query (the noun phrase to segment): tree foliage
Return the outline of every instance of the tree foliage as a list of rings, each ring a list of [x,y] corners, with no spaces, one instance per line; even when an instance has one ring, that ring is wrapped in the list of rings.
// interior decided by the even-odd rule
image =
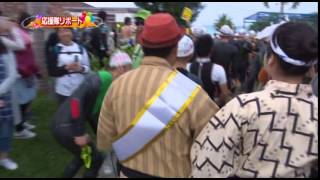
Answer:
[[[200,3],[202,2],[135,2],[135,5],[141,8],[151,11],[152,13],[161,12],[167,12],[173,15],[177,21],[180,25],[187,26],[187,23],[182,19],[181,18],[182,12],[184,7],[187,7],[193,10],[193,15],[191,21],[192,22],[196,19],[200,12],[203,8],[204,6]]]
[[[276,14],[272,15],[266,19],[261,21],[259,21],[252,23],[249,27],[250,30],[253,30],[257,32],[262,30],[266,27],[272,24],[277,23],[279,22],[280,14]]]
[[[230,28],[235,29],[235,27],[234,23],[233,23],[231,18],[229,18],[226,14],[222,14],[219,18],[214,25],[215,29],[218,30],[224,25],[228,25]]]
[[[292,9],[296,9],[300,4],[300,2],[280,2],[280,11],[278,12],[283,13],[284,13],[284,7],[290,3],[292,3],[291,7]],[[263,2],[263,3],[265,7],[269,8],[269,2]]]

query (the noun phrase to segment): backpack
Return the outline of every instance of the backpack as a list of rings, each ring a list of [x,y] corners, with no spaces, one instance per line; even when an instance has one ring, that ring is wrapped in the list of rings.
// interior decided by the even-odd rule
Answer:
[[[214,97],[218,96],[220,93],[218,83],[213,83],[211,79],[211,75],[214,64],[210,62],[204,63],[200,67],[200,63],[196,62],[193,62],[190,67],[190,72],[198,77],[202,80],[204,90],[206,91],[212,100],[214,100]]]
[[[53,53],[57,56],[60,54],[79,54],[83,55],[84,51],[84,47],[83,46],[78,44],[78,46],[80,50],[79,52],[75,51],[69,52],[61,52],[62,47],[57,45],[53,48]]]
[[[37,75],[39,73],[39,69],[35,61],[35,55],[32,48],[31,44],[27,44],[25,49],[20,51],[15,51],[15,55],[17,64],[17,68],[18,72],[22,77],[23,78],[27,78],[33,75]]]
[[[22,77],[23,78],[27,78],[33,75],[38,75],[39,73],[39,69],[36,63],[36,59],[32,46],[32,41],[30,35],[25,31],[21,29],[19,29],[19,33],[20,32],[23,39],[25,45],[25,49],[17,51],[13,51],[15,52],[17,67],[18,72]]]

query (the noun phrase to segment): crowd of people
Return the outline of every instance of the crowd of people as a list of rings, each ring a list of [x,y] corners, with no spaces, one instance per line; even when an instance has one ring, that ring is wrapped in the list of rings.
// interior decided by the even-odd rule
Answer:
[[[107,22],[107,14],[102,10],[97,15],[103,22],[95,29],[85,29],[58,28],[48,36],[45,46],[45,61],[49,77],[54,79],[54,93],[59,107],[53,116],[51,129],[57,143],[70,152],[74,159],[64,168],[63,177],[74,177],[85,166],[83,177],[91,178],[100,177],[273,177],[304,177],[317,176],[318,146],[318,86],[317,82],[318,62],[318,49],[317,32],[307,24],[294,22],[281,22],[260,33],[240,31],[236,33],[227,25],[222,26],[217,35],[212,35],[200,27],[193,27],[188,31],[181,27],[169,13],[158,13],[152,14],[146,10],[139,10],[133,19],[127,16],[121,29]],[[32,118],[31,103],[37,96],[37,79],[41,78],[32,45],[33,41],[30,33],[21,27],[21,22],[29,15],[24,12],[18,20],[0,17],[0,166],[14,171],[19,165],[8,156],[12,146],[12,138],[23,139],[31,139],[37,135],[31,130],[37,127],[29,122]],[[98,59],[99,69],[95,70],[93,66],[93,59]],[[94,134],[90,136],[86,124],[90,124]]]

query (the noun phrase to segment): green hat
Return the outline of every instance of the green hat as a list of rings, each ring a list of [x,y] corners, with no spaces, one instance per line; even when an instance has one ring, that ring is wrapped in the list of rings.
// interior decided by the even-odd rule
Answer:
[[[135,17],[137,17],[141,18],[145,20],[151,15],[151,12],[143,9],[141,10],[140,10],[136,13]]]

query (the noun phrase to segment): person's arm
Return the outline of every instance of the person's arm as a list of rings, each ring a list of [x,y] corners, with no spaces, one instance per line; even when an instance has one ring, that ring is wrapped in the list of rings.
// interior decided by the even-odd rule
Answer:
[[[45,43],[45,51],[46,59],[50,58],[48,57],[51,52],[52,54],[53,49],[56,45],[58,42],[58,40],[57,33],[51,33],[48,38],[46,42]]]
[[[86,145],[90,142],[90,137],[85,131],[85,126],[83,117],[78,119],[74,119],[71,121],[76,123],[72,125],[72,130],[74,134],[74,141],[78,146],[82,147]],[[71,102],[74,100],[69,101]]]
[[[212,72],[212,78],[213,80],[218,82],[219,83],[220,95],[219,100],[219,104],[225,104],[225,102],[231,98],[231,93],[228,88],[227,84],[227,80],[226,73],[223,67],[215,64],[213,68],[214,68]]]
[[[25,44],[22,36],[19,29],[17,27],[13,27],[10,29],[10,33],[12,37],[12,39],[10,39],[6,37],[2,36],[0,37],[4,45],[9,49],[13,51],[16,51],[25,49]]]
[[[97,146],[98,150],[102,151],[106,151],[107,150],[111,147],[112,143],[112,139],[116,136],[116,132],[115,119],[113,111],[112,104],[113,85],[112,84],[104,99],[100,113],[98,125],[97,134]]]
[[[255,57],[255,59],[251,59],[251,63],[248,69],[248,74],[246,79],[245,80],[244,84],[242,86],[242,92],[251,93],[249,92],[253,91],[254,86],[255,82],[258,78],[257,79],[259,72],[260,68],[260,64],[258,58],[259,57]]]
[[[185,123],[188,123],[191,130],[192,139],[194,140],[200,133],[201,131],[209,121],[211,117],[215,115],[218,112],[219,108],[215,102],[211,100],[211,99],[206,92],[202,89],[201,89],[196,97],[190,107],[191,112],[189,113],[190,117],[185,119],[189,120]],[[190,119],[192,120],[190,122],[189,118]]]
[[[233,49],[232,47],[231,63],[231,67],[230,67],[232,72],[231,73],[232,76],[230,77],[234,80],[238,79],[239,75],[238,66],[240,65],[238,65],[241,59],[240,60],[240,56],[241,58],[239,50],[235,47]]]
[[[86,117],[84,113],[84,106],[83,108],[84,103],[80,101],[83,101],[83,99],[79,99],[83,96],[80,96],[80,98],[76,96],[71,96],[68,100],[71,112],[71,121],[72,125],[71,128],[74,136],[76,137],[83,136],[85,133],[85,124],[84,122]],[[87,91],[86,82],[85,82],[79,87],[82,87],[81,91]],[[78,91],[80,90],[79,88]],[[87,108],[89,108],[88,106]]]
[[[79,145],[80,146],[86,145],[89,141],[89,136],[87,135],[85,125],[86,121],[90,121],[91,116],[92,118],[92,110],[96,100],[96,94],[92,95],[91,93],[94,92],[98,92],[100,88],[100,83],[96,83],[99,79],[95,73],[86,76],[84,81],[81,84],[70,97],[68,100],[69,102],[71,118],[72,128],[73,134],[75,138],[75,143]],[[96,131],[96,129],[93,130]]]
[[[236,115],[242,117],[248,117],[247,109],[240,108],[237,98],[235,98],[218,111],[216,115],[212,117],[210,121],[204,128],[194,142],[192,146],[191,152],[192,172],[192,177],[201,177],[222,178],[235,176],[235,171],[239,168],[235,162],[237,156],[238,156],[242,153],[240,149],[241,145],[242,131],[247,128],[247,123],[243,122],[244,120],[235,117]],[[214,166],[222,170],[218,171]],[[213,165],[206,165],[211,164]]]
[[[49,51],[49,54],[47,60],[47,67],[49,75],[53,77],[60,77],[70,73],[68,71],[66,68],[66,66],[58,66],[58,54],[54,52],[56,47],[53,50]]]
[[[219,86],[221,93],[219,99],[220,99],[220,103],[223,105],[230,100],[231,100],[232,96],[230,90],[228,88],[227,84],[220,84]]]
[[[16,64],[14,54],[11,52],[8,53],[4,55],[2,55],[4,59],[4,63],[6,67],[7,71],[7,76],[0,85],[0,96],[8,92],[18,77],[18,74],[16,68]]]
[[[95,99],[88,99],[90,98],[90,94],[92,91],[92,89],[99,89],[99,87],[93,85],[92,81],[95,81],[95,74],[90,74],[85,76],[85,79],[79,86],[72,94],[68,99],[69,103],[71,117],[72,129],[74,135],[77,136],[83,136],[85,133],[85,121],[87,121],[91,115],[92,111],[89,111],[94,107],[92,107],[94,103]]]

